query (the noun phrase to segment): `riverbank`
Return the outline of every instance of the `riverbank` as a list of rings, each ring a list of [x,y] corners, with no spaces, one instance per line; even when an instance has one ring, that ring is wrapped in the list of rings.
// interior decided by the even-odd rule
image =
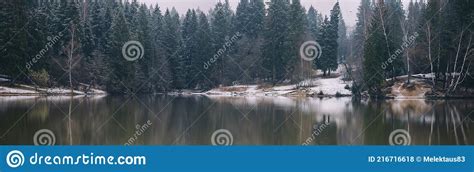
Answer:
[[[90,88],[86,90],[72,90],[72,94],[70,89],[66,88],[45,88],[29,86],[30,85],[15,84],[17,85],[6,87],[8,86],[0,86],[0,96],[52,96],[83,95],[104,95],[108,94],[104,91],[98,89]]]
[[[305,80],[300,82],[296,84],[281,84],[273,86],[271,85],[238,85],[215,88],[204,93],[207,95],[234,96],[278,96],[301,97],[348,97],[352,96],[350,89],[352,85],[352,81],[345,81],[343,75],[338,74],[334,74],[326,77],[321,76]]]
[[[446,92],[441,86],[443,84],[437,84],[436,89],[432,89],[436,86],[433,86],[432,78],[435,77],[431,74],[415,74],[410,77],[410,81],[408,82],[408,75],[399,76],[394,79],[387,79],[387,83],[388,82],[392,84],[383,90],[387,98],[392,99],[474,99],[474,90],[460,87],[455,91],[448,94]]]
[[[183,96],[190,95],[221,96],[262,96],[275,97],[279,96],[284,97],[317,97],[321,98],[326,97],[352,97],[351,89],[352,85],[352,81],[348,80],[341,72],[335,72],[328,76],[324,76],[320,73],[311,78],[295,84],[279,84],[275,85],[265,84],[260,84],[248,85],[238,84],[231,86],[224,86],[208,90],[176,90],[162,94]],[[411,77],[408,84],[408,76],[399,76],[393,79],[387,79],[387,86],[383,89],[386,99],[474,99],[474,89],[460,89],[453,94],[447,95],[441,91],[433,90],[431,82],[431,74],[416,74]],[[67,88],[40,88],[27,85],[16,84],[14,87],[0,86],[0,96],[66,96],[71,95],[71,90]],[[72,95],[107,95],[106,91],[90,88],[86,85],[79,90],[73,90]],[[363,92],[361,96],[368,98],[367,92]]]

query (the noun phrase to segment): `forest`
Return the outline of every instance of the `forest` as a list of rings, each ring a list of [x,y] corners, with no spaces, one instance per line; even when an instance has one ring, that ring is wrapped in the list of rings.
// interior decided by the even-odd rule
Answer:
[[[474,0],[425,0],[412,1],[405,8],[399,0],[361,0],[357,13],[357,23],[353,29],[348,29],[344,21],[339,3],[335,3],[327,16],[311,6],[307,9],[297,0],[240,0],[235,10],[224,0],[217,2],[212,9],[190,9],[184,14],[179,14],[174,8],[164,9],[158,5],[148,6],[138,1],[96,0],[1,0],[0,5],[0,75],[8,80],[7,85],[30,84],[39,87],[75,87],[86,85],[101,89],[113,94],[142,93],[156,93],[187,89],[192,90],[207,90],[218,87],[239,84],[269,84],[274,85],[299,82],[314,77],[316,69],[328,77],[339,68],[345,68],[348,80],[353,81],[350,89],[355,96],[367,94],[375,98],[384,96],[386,87],[390,86],[397,77],[407,75],[409,81],[403,86],[410,87],[410,78],[417,73],[425,75],[433,90],[432,94],[447,95],[461,94],[474,86],[473,70]],[[301,59],[300,46],[307,41],[316,41],[320,46],[321,56],[313,61]],[[126,53],[138,55],[136,59],[123,58],[123,47],[130,42],[139,45],[137,49]]]

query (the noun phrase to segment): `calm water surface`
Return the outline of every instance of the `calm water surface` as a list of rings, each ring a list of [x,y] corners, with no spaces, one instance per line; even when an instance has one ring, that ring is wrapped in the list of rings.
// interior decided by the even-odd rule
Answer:
[[[142,145],[210,145],[213,132],[219,129],[226,129],[231,133],[234,145],[300,145],[306,142],[315,145],[388,145],[390,133],[397,129],[403,129],[409,132],[411,145],[474,145],[474,100],[389,100],[377,102],[353,101],[349,98],[308,98],[262,97],[179,96],[156,95],[152,96],[124,97],[122,96],[84,97],[0,97],[0,145],[32,145],[35,133],[41,129],[49,129],[55,134],[55,145],[121,145],[134,138],[133,144]],[[148,120],[150,125],[146,125]]]

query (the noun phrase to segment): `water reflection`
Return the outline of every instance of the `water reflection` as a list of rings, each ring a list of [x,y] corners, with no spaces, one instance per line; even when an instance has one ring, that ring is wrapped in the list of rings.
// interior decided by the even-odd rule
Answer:
[[[129,142],[133,137],[133,144],[144,145],[211,145],[211,134],[218,129],[227,129],[233,134],[233,144],[242,145],[300,145],[310,140],[309,145],[385,145],[389,143],[388,138],[391,132],[396,129],[404,129],[410,132],[412,145],[462,145],[474,143],[473,108],[474,100],[391,100],[376,102],[365,101],[359,102],[346,98],[324,98],[253,97],[187,96],[177,96],[158,95],[152,96],[125,97],[121,96],[91,97],[0,97],[0,144],[33,144],[33,136],[39,129],[50,129],[56,134],[56,144],[65,145],[121,145]],[[145,129],[136,126],[145,124],[149,119],[151,124]]]

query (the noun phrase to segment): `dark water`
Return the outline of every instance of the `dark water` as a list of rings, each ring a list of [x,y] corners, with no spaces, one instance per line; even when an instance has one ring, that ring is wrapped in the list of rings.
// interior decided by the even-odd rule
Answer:
[[[35,133],[41,129],[48,129],[54,133],[54,145],[121,145],[126,143],[141,145],[209,145],[214,131],[225,128],[231,136],[227,135],[234,145],[300,145],[304,143],[315,145],[388,145],[391,132],[401,128],[408,132],[410,145],[474,145],[474,100],[436,100],[389,100],[381,102],[355,102],[348,98],[332,98],[328,99],[310,98],[262,97],[218,97],[196,96],[172,96],[159,95],[155,96],[121,97],[108,96],[88,98],[80,97],[71,98],[67,97],[0,97],[0,145],[30,145],[34,144]]]

